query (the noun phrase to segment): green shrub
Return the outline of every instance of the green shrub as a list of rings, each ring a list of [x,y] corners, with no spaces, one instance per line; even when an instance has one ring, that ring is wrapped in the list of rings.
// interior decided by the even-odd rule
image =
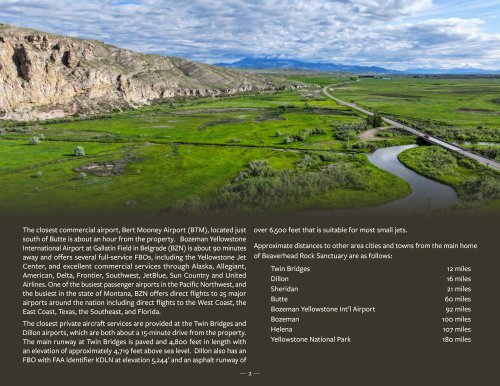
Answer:
[[[315,170],[309,168],[319,165],[319,157],[307,155],[297,164],[299,170],[282,170],[271,173],[261,173],[260,171],[263,166],[262,161],[255,161],[249,165],[248,174],[245,179],[236,178],[229,184],[220,189],[210,205],[214,209],[239,209],[243,208],[262,209],[279,207],[285,204],[295,202],[315,195],[324,193],[331,189],[344,188],[362,189],[367,180],[369,172],[367,169],[359,169],[353,164],[344,159]],[[260,172],[251,172],[256,169]]]
[[[362,150],[373,151],[377,149],[377,144],[376,144],[372,142],[368,142],[358,141],[351,145],[351,149],[358,150]]]
[[[378,113],[374,113],[373,115],[367,117],[366,120],[367,125],[372,126],[370,127],[376,128],[382,126],[383,122],[382,116]]]
[[[463,183],[461,187],[462,187],[463,192],[467,195],[469,200],[479,201],[484,200],[496,200],[500,199],[500,180],[492,177],[487,177],[485,178],[481,178],[471,179]]]
[[[398,157],[404,164],[415,170],[419,173],[442,182],[453,186],[457,191],[461,200],[470,203],[476,204],[488,200],[496,200],[500,199],[500,180],[496,172],[481,166],[474,161],[437,146],[422,146],[402,152]]]
[[[348,124],[337,125],[333,125],[334,129],[334,137],[339,140],[348,141],[357,138],[359,133],[368,129],[366,123],[346,123]]]
[[[77,156],[83,156],[85,155],[85,151],[83,147],[81,146],[76,146],[74,149],[74,155]]]
[[[464,157],[460,157],[458,160],[458,165],[459,165],[468,169],[475,169],[477,165],[475,162],[468,158]]]
[[[238,182],[243,180],[249,176],[248,172],[244,171],[241,171],[238,175],[238,176],[233,179],[234,182]]]
[[[326,133],[324,129],[320,128],[316,128],[312,130],[311,135],[317,135],[324,134]]]
[[[500,160],[500,146],[495,147],[493,146],[483,146],[475,145],[470,148],[475,152],[483,155],[489,158],[497,160]]]
[[[325,132],[323,129],[319,128],[311,129],[307,128],[302,130],[298,133],[291,136],[292,141],[302,142],[307,140],[311,135],[324,134]]]
[[[390,130],[380,130],[382,131],[378,131],[376,135],[379,137],[385,138],[389,138],[394,137],[396,133],[394,131]]]
[[[296,164],[297,167],[300,168],[310,168],[318,164],[319,162],[319,157],[315,157],[308,154],[304,154],[306,155],[300,159]]]
[[[344,130],[342,131],[337,131],[335,134],[335,138],[342,141],[347,141],[352,140],[357,138],[358,136],[357,132],[353,130]]]
[[[269,176],[273,175],[273,171],[269,164],[270,163],[266,160],[257,160],[249,163],[248,167],[249,171],[249,174],[253,176]]]
[[[35,136],[29,139],[29,144],[32,145],[37,145],[41,143],[41,141],[39,137]]]
[[[328,153],[322,152],[324,153],[319,154],[319,158],[323,161],[327,162],[338,161],[340,157],[338,154],[332,153]]]
[[[429,120],[404,119],[398,116],[397,120],[410,126],[430,134],[444,139],[450,142],[500,142],[500,129],[487,128],[483,126],[473,127],[458,127],[450,126],[437,122]]]

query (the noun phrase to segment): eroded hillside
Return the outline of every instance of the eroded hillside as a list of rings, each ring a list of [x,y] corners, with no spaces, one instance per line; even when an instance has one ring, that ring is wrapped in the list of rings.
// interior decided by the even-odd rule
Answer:
[[[178,96],[213,96],[265,89],[272,86],[270,81],[261,76],[189,61],[181,58],[142,54],[108,45],[97,41],[90,41],[61,36],[0,24],[0,118],[19,120],[44,119],[64,116],[76,113],[89,114],[107,111],[114,108],[140,106],[160,99]]]

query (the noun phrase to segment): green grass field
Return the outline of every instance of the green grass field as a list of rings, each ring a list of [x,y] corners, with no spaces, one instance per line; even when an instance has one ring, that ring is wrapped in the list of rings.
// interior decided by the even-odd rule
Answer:
[[[254,160],[267,160],[274,176],[285,173],[293,179],[316,173],[319,179],[323,169],[334,163],[348,165],[351,177],[359,172],[371,177],[355,185],[346,181],[325,190],[312,189],[301,194],[294,191],[273,206],[272,210],[283,211],[317,208],[355,207],[383,203],[389,189],[395,199],[409,193],[407,183],[362,161],[364,149],[356,150],[351,146],[359,141],[344,142],[335,138],[335,126],[363,122],[363,117],[322,96],[313,88],[304,90],[284,91],[217,99],[186,100],[151,106],[87,120],[73,119],[21,124],[5,123],[5,132],[0,137],[0,212],[69,212],[110,211],[155,213],[175,210],[194,210],[192,202],[204,210],[269,210],[269,206],[260,198],[249,199],[246,190],[240,204],[220,202],[221,189],[235,184],[234,180]],[[338,153],[350,153],[334,161],[322,160],[305,168],[297,166],[305,156]],[[394,143],[413,141],[412,137],[398,136],[377,140],[377,146],[389,146]],[[317,133],[305,136],[302,140],[284,143],[284,137],[300,137],[308,129],[315,129]],[[73,151],[76,146],[85,147],[85,156],[74,156]],[[41,144],[29,145],[31,137],[41,137]],[[257,176],[248,176],[249,185],[257,181]],[[263,183],[270,182],[270,174]]]
[[[95,212],[146,213],[214,211],[271,211],[282,212],[315,209],[356,208],[384,203],[410,194],[410,188],[406,182],[369,164],[364,153],[377,148],[415,142],[415,137],[396,131],[387,130],[368,138],[362,136],[365,117],[333,102],[321,94],[320,85],[347,81],[333,76],[303,75],[298,79],[310,85],[300,90],[268,92],[231,97],[172,100],[166,103],[85,119],[77,117],[41,122],[0,122],[0,211],[20,213]],[[361,80],[337,92],[350,92],[353,100],[357,86],[362,88],[359,95],[364,96],[368,89],[381,80]],[[85,156],[74,156],[75,146],[83,146]],[[413,79],[406,79],[409,90],[417,88]],[[40,138],[40,144],[29,145],[32,137]],[[401,113],[410,112],[403,101]],[[480,122],[468,121],[472,127]]]
[[[500,78],[481,78],[477,77],[453,78],[424,78],[396,77],[389,78],[360,79],[356,81],[351,81],[333,90],[334,94],[341,99],[352,102],[386,116],[391,116],[404,123],[453,143],[457,143],[489,158],[500,160]]]
[[[395,117],[413,118],[433,121],[456,127],[474,128],[480,125],[489,129],[500,129],[500,78],[477,78],[473,77],[461,79],[394,77],[388,78],[362,79],[356,82],[350,82],[346,87],[335,88],[335,95],[346,101],[353,101],[361,105]]]

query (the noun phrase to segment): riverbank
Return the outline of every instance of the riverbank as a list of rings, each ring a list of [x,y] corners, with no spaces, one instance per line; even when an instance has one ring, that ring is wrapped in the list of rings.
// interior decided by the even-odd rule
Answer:
[[[369,161],[374,165],[393,174],[406,181],[411,187],[412,193],[406,197],[371,209],[390,213],[406,214],[423,213],[429,213],[436,210],[450,207],[456,204],[458,200],[457,192],[451,187],[442,183],[437,182],[422,175],[407,167],[399,161],[398,156],[402,153],[409,150],[417,148],[417,145],[405,145],[379,149],[368,155]]]
[[[457,191],[459,208],[482,212],[500,212],[500,173],[479,164],[466,158],[448,151],[437,146],[419,146],[421,147],[408,149],[398,154],[398,158],[405,166],[428,178],[451,186]]]

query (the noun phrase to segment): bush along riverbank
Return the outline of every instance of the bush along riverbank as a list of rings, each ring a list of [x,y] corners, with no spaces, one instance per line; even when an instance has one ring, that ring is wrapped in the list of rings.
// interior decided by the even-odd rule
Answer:
[[[175,212],[194,213],[206,211],[283,212],[312,209],[331,209],[348,208],[377,205],[401,198],[411,193],[411,189],[407,182],[372,165],[364,154],[350,155],[309,153],[302,156],[295,164],[294,168],[276,169],[266,160],[256,160],[251,162],[230,181],[218,190],[209,202],[203,202],[193,197],[176,204],[170,209]]]
[[[404,165],[422,175],[453,187],[457,192],[459,196],[459,205],[460,209],[468,208],[474,211],[488,212],[492,211],[496,212],[500,212],[500,173],[481,165],[474,161],[452,152],[437,146],[420,146],[420,147],[409,149],[399,154],[398,158]]]

